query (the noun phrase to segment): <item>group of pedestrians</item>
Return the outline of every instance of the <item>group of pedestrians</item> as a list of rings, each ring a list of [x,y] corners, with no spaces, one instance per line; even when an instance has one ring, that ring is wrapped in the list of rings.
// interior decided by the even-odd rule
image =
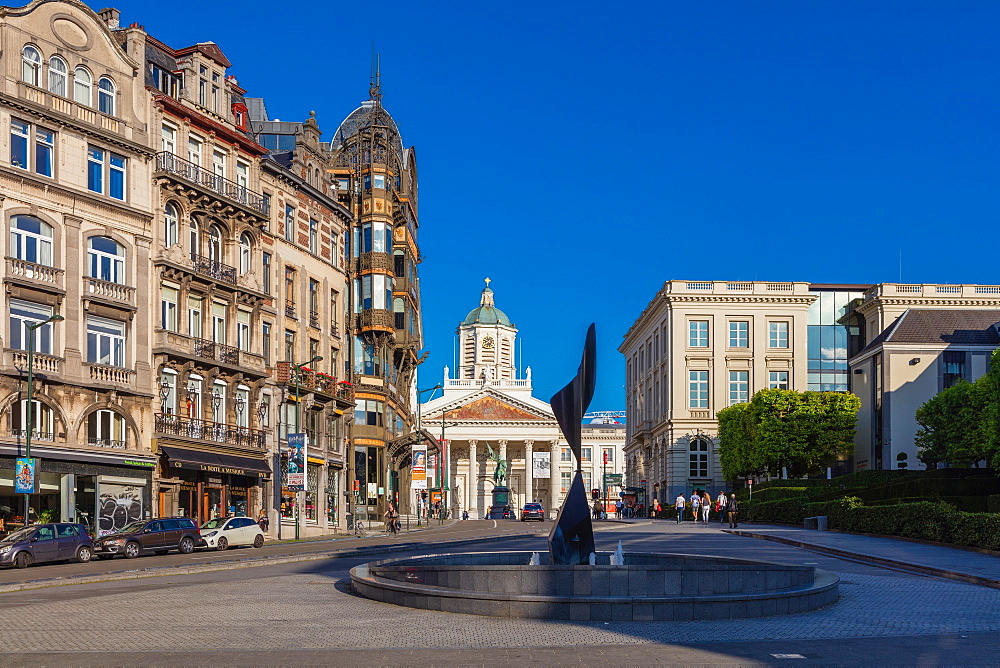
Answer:
[[[679,525],[684,519],[685,512],[690,512],[693,521],[708,524],[711,511],[714,510],[717,514],[720,524],[724,524],[728,520],[730,528],[736,528],[739,505],[734,493],[727,498],[725,492],[720,492],[714,503],[707,491],[695,490],[687,500],[682,492],[675,500],[676,521]]]

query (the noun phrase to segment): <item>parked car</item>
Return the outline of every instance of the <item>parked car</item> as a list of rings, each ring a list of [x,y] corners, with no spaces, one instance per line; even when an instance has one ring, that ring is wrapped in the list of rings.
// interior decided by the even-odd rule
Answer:
[[[223,551],[233,546],[246,545],[251,545],[256,548],[262,548],[265,540],[263,531],[253,519],[248,517],[214,518],[201,526],[202,546]]]
[[[177,550],[185,555],[191,553],[202,540],[197,526],[193,519],[182,517],[158,518],[133,522],[114,533],[97,539],[94,543],[94,553],[101,559],[108,559],[122,553],[127,559],[135,558],[144,553],[166,554],[169,550]]]
[[[529,503],[524,505],[521,512],[521,521],[536,519],[545,522],[545,517],[544,510],[541,504],[537,503]]]
[[[23,569],[34,563],[39,563],[68,560],[76,560],[83,563],[89,562],[94,552],[94,547],[91,539],[82,525],[73,523],[36,524],[19,530],[0,540],[0,566],[16,566]]]

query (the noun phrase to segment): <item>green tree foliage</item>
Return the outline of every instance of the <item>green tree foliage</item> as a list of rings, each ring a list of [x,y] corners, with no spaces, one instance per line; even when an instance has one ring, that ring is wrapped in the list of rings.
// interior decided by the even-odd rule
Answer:
[[[931,469],[943,462],[958,467],[978,466],[978,462],[985,460],[995,467],[1000,465],[1000,351],[994,351],[989,372],[972,384],[962,380],[931,398],[916,411],[916,419],[920,427],[914,440],[919,450],[918,458]]]
[[[728,479],[763,473],[778,475],[784,467],[791,478],[819,473],[838,457],[848,453],[853,446],[857,413],[860,407],[860,400],[852,394],[829,392],[800,392],[792,390],[769,389],[757,392],[748,404],[732,406],[719,412],[720,457],[724,476]]]

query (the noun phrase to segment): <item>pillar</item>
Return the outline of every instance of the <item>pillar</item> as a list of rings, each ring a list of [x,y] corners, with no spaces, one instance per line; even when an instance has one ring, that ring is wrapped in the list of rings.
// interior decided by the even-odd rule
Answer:
[[[527,503],[534,501],[533,482],[533,440],[524,440],[525,464],[525,478],[524,501]]]
[[[560,477],[560,448],[558,439],[550,441],[550,480],[549,485],[550,491],[549,510],[551,518],[555,519],[559,501]]]
[[[477,440],[469,440],[469,470],[466,483],[466,507],[470,514],[470,518],[479,519],[478,506],[478,472],[477,449]]]

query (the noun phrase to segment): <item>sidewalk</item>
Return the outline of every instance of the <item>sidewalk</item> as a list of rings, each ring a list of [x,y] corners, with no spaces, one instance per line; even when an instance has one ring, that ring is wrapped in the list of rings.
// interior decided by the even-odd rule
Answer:
[[[829,555],[892,568],[956,580],[993,588],[1000,588],[1000,556],[961,548],[929,544],[888,537],[881,537],[829,531],[819,531],[787,526],[747,523],[736,529],[724,529],[726,533],[773,541]]]

